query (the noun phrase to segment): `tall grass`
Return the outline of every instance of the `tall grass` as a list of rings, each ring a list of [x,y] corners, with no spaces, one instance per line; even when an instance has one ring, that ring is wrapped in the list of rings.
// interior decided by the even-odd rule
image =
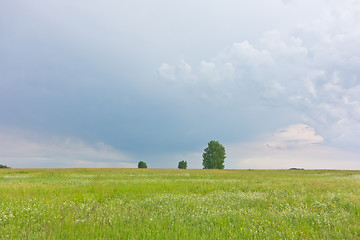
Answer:
[[[0,174],[0,239],[360,239],[360,171],[340,171],[238,170],[180,170],[150,169],[1,169]]]

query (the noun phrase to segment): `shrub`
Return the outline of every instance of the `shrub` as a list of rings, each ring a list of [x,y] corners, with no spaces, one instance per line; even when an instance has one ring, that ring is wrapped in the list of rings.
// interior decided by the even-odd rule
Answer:
[[[187,162],[183,160],[179,162],[178,165],[178,169],[187,169]]]

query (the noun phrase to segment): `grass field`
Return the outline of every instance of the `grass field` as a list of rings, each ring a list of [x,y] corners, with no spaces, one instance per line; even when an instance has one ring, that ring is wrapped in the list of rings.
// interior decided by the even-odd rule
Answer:
[[[360,171],[280,170],[184,170],[152,169],[0,169],[0,239],[360,239]]]

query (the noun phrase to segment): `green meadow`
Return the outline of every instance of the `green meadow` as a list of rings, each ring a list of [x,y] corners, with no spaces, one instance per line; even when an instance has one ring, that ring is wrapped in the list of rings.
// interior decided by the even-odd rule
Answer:
[[[360,171],[290,170],[192,170],[158,169],[0,169],[0,239],[360,239]]]

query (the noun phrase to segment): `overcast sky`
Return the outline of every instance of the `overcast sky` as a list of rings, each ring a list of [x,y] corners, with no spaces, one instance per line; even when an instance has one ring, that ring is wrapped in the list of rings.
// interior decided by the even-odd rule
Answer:
[[[196,1],[184,0],[123,1],[61,0],[50,1],[40,0],[28,1],[13,0],[0,2],[0,163],[15,167],[135,167],[138,161],[145,161],[150,168],[175,168],[180,160],[187,160],[189,168],[202,168],[202,152],[210,140],[217,140],[225,146],[227,155],[224,167],[241,169],[254,168],[266,169],[295,167],[310,168],[360,169],[360,2],[355,0],[271,0],[267,1],[221,0]]]

